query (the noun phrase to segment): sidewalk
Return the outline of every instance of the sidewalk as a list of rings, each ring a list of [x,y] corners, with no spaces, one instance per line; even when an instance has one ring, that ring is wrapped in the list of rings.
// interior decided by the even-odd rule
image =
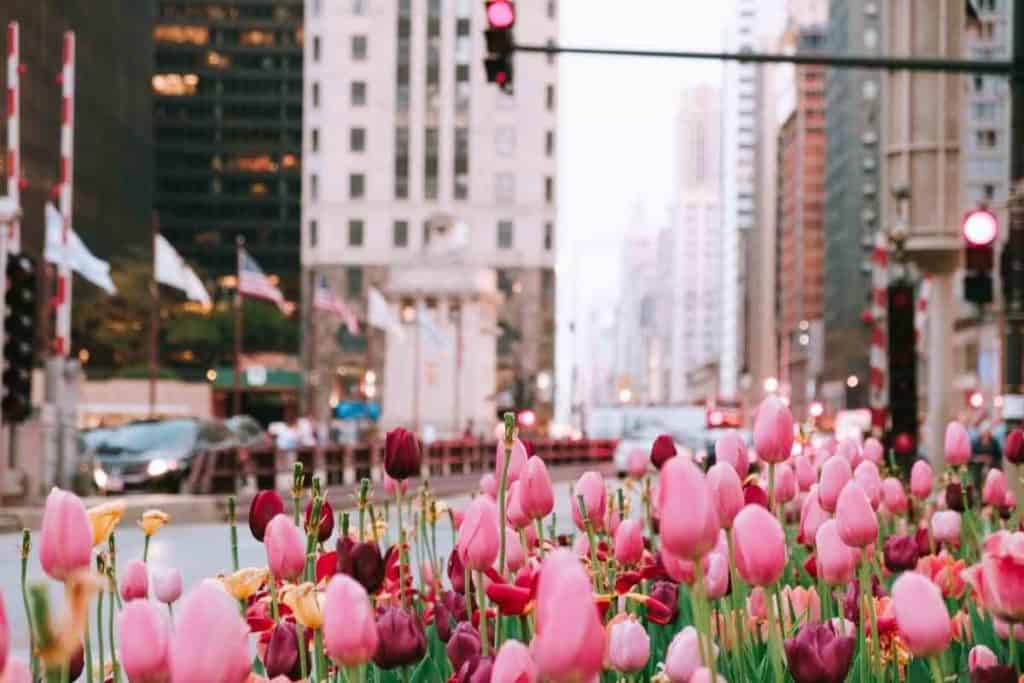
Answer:
[[[130,520],[139,519],[144,511],[157,508],[169,514],[176,524],[212,524],[224,522],[227,516],[227,495],[217,494],[204,495],[157,493],[140,493],[120,497],[128,504],[123,518]],[[0,533],[17,532],[24,528],[36,531],[41,527],[42,505],[0,509]],[[458,474],[430,479],[430,486],[436,497],[446,498],[473,493],[478,487],[482,473],[476,472],[469,474]],[[614,476],[614,466],[610,461],[597,463],[553,466],[548,469],[553,483],[573,481],[586,471],[596,470],[606,477]],[[328,499],[337,511],[354,508],[358,486],[336,486],[328,489]],[[245,518],[254,492],[246,491],[238,494],[237,516],[240,520]],[[85,497],[84,502],[87,507],[118,499],[118,497],[94,497]],[[375,485],[374,500],[381,500],[383,492],[378,481]],[[409,479],[410,494],[420,486],[420,479]],[[290,491],[280,491],[288,499]]]

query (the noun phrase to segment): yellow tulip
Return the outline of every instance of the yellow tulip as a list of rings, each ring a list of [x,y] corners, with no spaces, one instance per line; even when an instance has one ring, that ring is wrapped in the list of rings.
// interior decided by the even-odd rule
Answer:
[[[269,576],[269,571],[265,568],[250,567],[241,569],[230,575],[223,575],[218,578],[229,594],[240,600],[246,600],[254,594],[259,591]]]
[[[149,537],[155,534],[170,520],[170,516],[166,513],[160,510],[152,509],[144,512],[141,519],[138,523],[146,536]]]
[[[64,585],[65,591],[65,604],[62,613],[55,618],[48,614],[45,623],[40,630],[45,634],[39,644],[39,656],[48,667],[63,665],[79,650],[87,626],[89,614],[89,605],[92,597],[103,589],[106,583],[98,573],[85,569],[80,569],[69,576]]]
[[[295,618],[303,627],[317,630],[323,626],[323,595],[316,591],[315,585],[309,582],[298,585],[289,585],[284,588],[281,596],[282,602],[291,609]]]
[[[122,499],[95,506],[86,511],[91,527],[94,547],[106,542],[120,521],[126,509],[126,504]]]

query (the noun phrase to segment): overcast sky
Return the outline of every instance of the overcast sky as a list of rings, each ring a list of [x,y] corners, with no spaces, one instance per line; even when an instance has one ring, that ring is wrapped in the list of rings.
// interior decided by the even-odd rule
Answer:
[[[586,56],[561,56],[559,112],[559,357],[560,417],[567,418],[573,346],[567,327],[574,316],[581,321],[592,308],[613,305],[619,288],[618,268],[623,237],[631,230],[656,230],[664,226],[673,195],[675,135],[674,124],[683,86],[721,82],[722,66],[713,62]],[[712,0],[632,0],[625,2],[582,0],[560,1],[561,43],[566,46],[698,50],[714,51],[720,48],[724,15],[731,3]],[[585,368],[586,329],[579,325],[580,337],[576,342],[578,362]],[[646,225],[633,225],[638,204],[643,207]]]

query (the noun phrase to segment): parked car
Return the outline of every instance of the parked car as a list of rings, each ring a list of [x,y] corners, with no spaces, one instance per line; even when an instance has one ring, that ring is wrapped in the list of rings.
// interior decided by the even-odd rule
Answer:
[[[225,420],[224,424],[234,435],[239,445],[245,448],[270,447],[274,445],[274,438],[253,418],[246,415],[238,415]]]
[[[649,458],[652,445],[657,437],[667,432],[655,426],[645,426],[628,432],[619,440],[613,455],[613,460],[618,477],[624,477],[627,472],[628,458],[633,451],[641,451]],[[688,444],[686,440],[677,435],[673,435],[677,451],[683,451],[685,447],[692,450],[692,444]]]
[[[198,453],[237,445],[236,436],[220,421],[185,418],[180,419],[136,421],[112,429],[96,430],[83,437],[94,458],[93,482],[100,491],[114,493],[134,488],[156,488],[178,491]]]

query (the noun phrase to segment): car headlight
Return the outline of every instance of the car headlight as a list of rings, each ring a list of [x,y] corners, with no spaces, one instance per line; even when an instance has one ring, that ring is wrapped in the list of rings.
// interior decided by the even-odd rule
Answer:
[[[95,468],[93,472],[93,479],[95,484],[97,488],[101,489],[105,489],[108,481],[108,476],[106,472],[101,468]]]
[[[157,458],[159,459],[154,459],[149,462],[147,468],[147,474],[152,477],[158,477],[168,472],[169,468],[169,463],[165,460]]]

